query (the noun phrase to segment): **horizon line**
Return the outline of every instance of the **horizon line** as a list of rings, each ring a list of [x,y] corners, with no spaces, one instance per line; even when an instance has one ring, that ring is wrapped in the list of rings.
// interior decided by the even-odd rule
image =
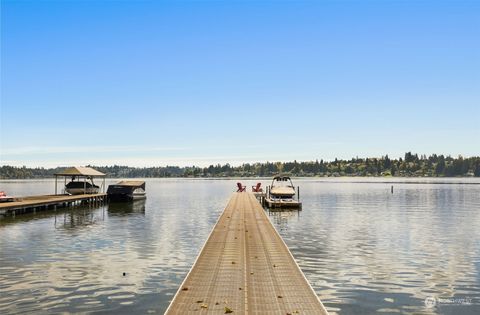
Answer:
[[[220,161],[195,164],[193,163],[168,163],[160,164],[130,165],[128,163],[120,163],[109,161],[111,163],[99,162],[103,160],[92,161],[87,163],[84,161],[75,161],[75,163],[67,164],[55,162],[43,164],[44,165],[14,161],[0,161],[0,167],[31,168],[41,168],[48,169],[78,166],[107,167],[111,167],[115,166],[135,168],[150,168],[173,167],[185,168],[192,167],[205,168],[210,166],[223,165],[229,165],[232,167],[238,167],[247,164],[252,165],[256,164],[277,163],[304,163],[320,161],[328,162],[332,162],[336,160],[341,161],[348,161],[354,159],[381,159],[387,157],[391,160],[397,160],[404,159],[405,154],[410,153],[419,157],[426,156],[427,158],[434,155],[439,156],[443,156],[446,158],[452,158],[456,159],[461,157],[465,159],[476,158],[480,157],[480,155],[468,155],[470,156],[459,154],[439,154],[435,153],[425,154],[421,154],[410,151],[406,151],[403,156],[396,156],[394,157],[387,154],[379,156],[356,156],[348,158],[325,158],[303,159],[269,159],[253,161]],[[184,161],[190,159],[175,159],[173,160]],[[192,158],[189,160],[199,160],[199,158]],[[142,158],[136,158],[135,160],[139,159],[142,160]],[[125,160],[131,160],[131,158]]]

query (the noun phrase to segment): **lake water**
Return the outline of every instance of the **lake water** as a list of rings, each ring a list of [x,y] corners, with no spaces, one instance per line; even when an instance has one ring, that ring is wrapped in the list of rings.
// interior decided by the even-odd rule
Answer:
[[[270,218],[286,242],[307,278],[331,314],[480,314],[480,180],[476,179],[298,179],[293,182],[300,186],[303,211],[268,212]],[[96,208],[80,207],[0,219],[0,314],[75,312],[132,314],[163,313],[195,259],[200,249],[235,188],[236,180],[147,179],[147,200],[128,204],[112,204]],[[30,180],[26,181],[0,181],[0,189],[12,195],[51,194],[55,188],[52,180]],[[245,184],[252,185],[258,181],[242,179]],[[269,180],[259,180],[266,186]],[[393,184],[395,193],[389,192]]]

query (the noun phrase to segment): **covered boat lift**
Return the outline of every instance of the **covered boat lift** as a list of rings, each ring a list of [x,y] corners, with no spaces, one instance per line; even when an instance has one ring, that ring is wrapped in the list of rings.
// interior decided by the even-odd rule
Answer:
[[[92,168],[88,167],[72,167],[66,169],[61,172],[54,174],[55,178],[55,195],[57,195],[58,177],[64,177],[64,188],[67,184],[67,177],[71,177],[73,179],[77,178],[82,179],[83,177],[84,189],[84,193],[87,194],[87,180],[91,180],[93,184],[93,177],[103,177],[103,182],[101,187],[104,194],[105,190],[105,180],[106,174],[100,172]]]
[[[109,185],[107,192],[108,199],[112,201],[132,201],[146,198],[145,190],[146,186],[145,181],[131,180],[125,180],[127,181],[122,181],[117,184]]]

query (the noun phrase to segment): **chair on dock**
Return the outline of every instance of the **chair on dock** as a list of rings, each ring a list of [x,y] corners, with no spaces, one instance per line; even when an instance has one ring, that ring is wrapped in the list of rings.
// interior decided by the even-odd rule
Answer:
[[[246,190],[246,186],[242,186],[242,185],[239,181],[237,184],[238,190],[237,188],[237,192],[245,192]]]
[[[263,192],[263,189],[261,187],[261,183],[258,183],[254,186],[252,186],[252,192]]]
[[[0,191],[0,202],[10,202],[14,201],[14,198],[7,195],[4,191]]]

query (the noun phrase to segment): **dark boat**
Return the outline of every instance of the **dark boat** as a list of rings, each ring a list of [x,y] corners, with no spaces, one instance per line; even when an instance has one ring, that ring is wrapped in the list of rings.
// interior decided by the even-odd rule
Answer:
[[[105,188],[105,174],[98,171],[90,167],[70,167],[58,173],[55,173],[55,194],[57,194],[57,178],[60,176],[65,178],[65,192],[71,195],[88,194],[96,194],[100,192],[100,187],[93,182],[94,178],[99,177],[103,177],[103,182],[102,187]],[[71,181],[68,183],[66,183],[66,179],[71,176]]]
[[[113,185],[109,185],[107,192],[108,199],[111,201],[131,201],[138,200],[146,198],[145,185],[145,181],[122,181],[118,183]]]
[[[66,192],[72,195],[85,194],[95,194],[99,192],[100,187],[94,184],[92,179],[88,178],[91,182],[75,180],[75,177],[72,177],[72,181],[66,184],[65,189]]]

